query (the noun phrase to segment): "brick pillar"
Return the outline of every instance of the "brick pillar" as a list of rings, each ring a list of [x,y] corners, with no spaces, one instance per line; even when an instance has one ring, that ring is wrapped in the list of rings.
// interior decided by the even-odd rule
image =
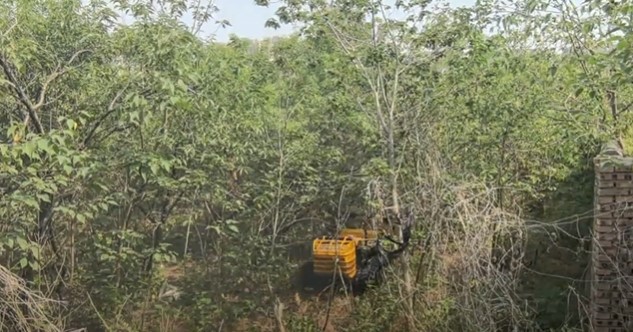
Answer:
[[[600,155],[594,159],[595,165],[594,217],[591,268],[591,279],[590,308],[591,324],[595,332],[610,332],[633,331],[633,250],[633,192],[633,158],[623,157],[622,148],[616,143],[606,144]]]

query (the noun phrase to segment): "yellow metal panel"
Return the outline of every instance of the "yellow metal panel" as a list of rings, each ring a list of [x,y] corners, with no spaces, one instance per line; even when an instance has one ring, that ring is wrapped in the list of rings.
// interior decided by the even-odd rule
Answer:
[[[314,272],[323,275],[327,274],[332,275],[336,266],[346,278],[354,278],[356,274],[356,245],[354,240],[350,238],[338,239],[332,239],[322,238],[313,240],[313,250]],[[336,261],[338,257],[338,264]]]
[[[380,233],[376,230],[369,230],[358,228],[348,228],[341,230],[340,237],[351,237],[355,241],[356,245],[369,245],[373,243],[378,237]]]
[[[365,239],[369,240],[373,239],[377,239],[379,234],[377,230],[368,230],[360,228],[346,228],[342,230],[341,229],[340,236],[343,237],[352,237],[361,239]]]

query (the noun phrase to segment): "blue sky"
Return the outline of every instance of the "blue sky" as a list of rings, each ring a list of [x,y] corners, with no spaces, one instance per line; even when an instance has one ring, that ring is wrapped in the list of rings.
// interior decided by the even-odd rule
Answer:
[[[254,0],[216,0],[215,5],[221,10],[216,15],[217,20],[228,20],[232,26],[224,28],[217,29],[211,26],[206,26],[204,30],[205,34],[210,33],[215,33],[215,39],[221,42],[227,41],[231,33],[243,37],[257,39],[288,34],[293,31],[293,26],[284,26],[280,29],[276,30],[264,27],[265,22],[273,16],[281,1],[275,0],[271,1],[276,3],[267,8],[254,5]],[[452,7],[461,6],[469,6],[474,4],[476,0],[447,0]]]

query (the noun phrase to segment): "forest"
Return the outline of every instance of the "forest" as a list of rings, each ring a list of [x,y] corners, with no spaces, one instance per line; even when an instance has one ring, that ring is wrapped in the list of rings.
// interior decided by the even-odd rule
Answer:
[[[593,160],[603,143],[617,139],[632,148],[633,1],[583,0],[478,0],[473,7],[457,7],[430,0],[284,0],[262,30],[296,23],[301,30],[290,36],[254,40],[233,36],[226,44],[202,35],[203,25],[226,26],[212,0],[4,0],[0,2],[0,327],[1,331],[281,331],[581,331],[586,328],[594,172]],[[412,243],[401,258],[384,271],[385,282],[360,296],[329,293],[305,297],[295,290],[296,272],[310,254],[312,239],[335,227],[360,225],[389,211],[413,213]],[[244,1],[244,6],[269,6],[268,0]],[[121,24],[123,14],[134,20]]]

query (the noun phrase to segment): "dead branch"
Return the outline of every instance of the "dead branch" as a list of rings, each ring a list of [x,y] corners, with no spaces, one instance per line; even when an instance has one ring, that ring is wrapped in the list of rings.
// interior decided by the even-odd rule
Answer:
[[[0,265],[0,312],[4,316],[0,320],[0,330],[26,331],[62,332],[62,329],[52,322],[48,314],[49,310],[49,306],[55,302],[44,297],[39,294],[32,291],[26,287],[24,280],[15,275],[6,268]],[[10,321],[10,325],[6,324]]]

